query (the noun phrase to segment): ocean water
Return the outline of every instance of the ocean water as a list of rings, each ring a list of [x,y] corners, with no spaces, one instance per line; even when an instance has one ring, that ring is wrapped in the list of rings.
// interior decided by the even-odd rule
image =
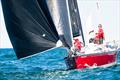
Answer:
[[[37,54],[31,57],[26,58],[22,59],[17,59],[15,53],[13,49],[0,49],[0,80],[120,80],[120,64],[119,66],[120,60],[120,56],[118,53],[118,57],[117,64],[118,65],[107,68],[103,68],[87,69],[82,69],[68,70],[68,71],[66,70],[67,68],[64,61],[64,57],[68,54],[67,53],[66,49],[62,48],[57,48],[46,52],[40,53]]]

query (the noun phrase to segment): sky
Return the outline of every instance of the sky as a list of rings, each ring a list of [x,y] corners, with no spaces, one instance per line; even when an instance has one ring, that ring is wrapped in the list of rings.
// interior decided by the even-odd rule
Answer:
[[[6,30],[3,16],[1,4],[1,0],[0,1],[0,48],[12,48],[11,42],[10,41]]]
[[[90,35],[88,35],[88,32],[93,29],[97,31],[97,28],[98,24],[102,24],[103,26],[103,27],[105,34],[105,39],[106,41],[110,41],[115,40],[120,41],[120,1],[118,0],[77,0],[81,19],[84,35],[86,43],[88,43],[88,41],[90,37]],[[1,3],[0,5],[0,48],[11,48],[12,46],[9,39],[8,35],[6,31],[3,15],[2,10]]]
[[[98,24],[102,24],[104,30],[105,36],[105,40],[106,42],[116,40],[116,41],[120,41],[120,0],[78,0],[78,4],[81,17],[82,24],[85,38],[87,44],[89,40],[89,36],[90,37],[88,33],[88,32],[93,29],[94,29],[96,32],[98,28]],[[97,5],[98,2],[98,7]]]

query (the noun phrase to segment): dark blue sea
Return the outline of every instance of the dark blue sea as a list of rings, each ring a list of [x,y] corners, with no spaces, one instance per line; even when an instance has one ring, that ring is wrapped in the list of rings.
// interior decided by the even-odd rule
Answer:
[[[26,58],[22,59],[17,59],[17,58],[13,49],[0,49],[0,80],[120,80],[120,56],[118,53],[118,56],[117,65],[108,68],[104,68],[86,69],[70,70],[68,71],[66,70],[67,68],[64,61],[64,57],[67,56],[67,50],[63,48],[58,48],[45,52],[39,53],[31,57]]]

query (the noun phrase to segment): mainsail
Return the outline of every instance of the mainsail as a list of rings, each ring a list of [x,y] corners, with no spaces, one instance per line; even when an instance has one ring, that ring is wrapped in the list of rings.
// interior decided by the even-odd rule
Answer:
[[[45,50],[49,49],[53,47],[55,47],[56,43],[59,38],[53,22],[51,18],[50,13],[48,11],[45,0],[4,0],[0,1],[2,2],[3,11],[5,20],[5,24],[6,24],[7,31],[9,35],[11,42],[16,53],[18,58],[20,58],[28,56]]]
[[[69,3],[69,9],[70,13],[71,23],[72,29],[73,37],[81,36],[84,44],[85,46],[85,42],[83,32],[81,21],[78,7],[77,0],[69,0],[68,5]]]

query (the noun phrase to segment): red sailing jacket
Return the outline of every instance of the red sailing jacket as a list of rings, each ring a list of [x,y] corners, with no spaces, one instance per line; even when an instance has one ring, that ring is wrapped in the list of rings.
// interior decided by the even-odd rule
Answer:
[[[104,33],[102,28],[101,27],[98,31],[99,39],[102,39],[100,38],[104,39]]]

